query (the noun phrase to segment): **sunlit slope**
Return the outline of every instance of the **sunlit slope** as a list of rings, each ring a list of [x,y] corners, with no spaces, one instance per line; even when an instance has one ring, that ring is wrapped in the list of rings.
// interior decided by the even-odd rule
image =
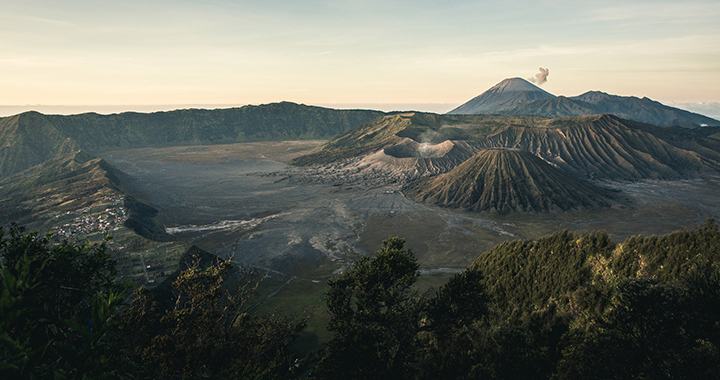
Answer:
[[[416,113],[382,117],[329,142],[314,153],[297,158],[293,163],[301,165],[325,164],[347,158],[367,156],[367,160],[376,159],[390,162],[385,155],[399,158],[396,152],[402,152],[401,157],[411,157],[410,148],[452,152],[454,150],[436,148],[449,143],[469,153],[466,158],[486,148],[509,148],[527,151],[545,160],[566,174],[579,178],[622,180],[687,178],[703,173],[720,173],[720,143],[715,139],[707,138],[688,130],[665,129],[626,120],[610,115],[599,115],[551,119],[540,117],[483,115],[440,115]],[[442,160],[442,155],[436,154],[428,159]],[[405,139],[410,139],[419,144],[410,144]],[[452,167],[441,166],[449,171]]]
[[[586,116],[601,114],[609,114],[626,119],[664,127],[678,126],[688,128],[693,128],[705,126],[720,126],[720,121],[703,115],[668,106],[645,97],[641,98],[630,96],[617,96],[598,91],[590,91],[578,96],[569,97],[561,96],[555,96],[521,78],[510,78],[502,81],[481,94],[449,112],[449,114],[457,114],[470,115],[478,114],[533,115],[555,118],[560,117]]]
[[[485,288],[498,302],[499,308],[509,311],[516,309],[531,311],[544,308],[551,302],[575,310],[591,307],[604,307],[610,293],[598,291],[598,285],[617,282],[630,278],[651,278],[662,283],[676,283],[709,264],[716,268],[720,259],[720,232],[715,221],[709,220],[697,230],[674,232],[666,235],[634,236],[621,243],[614,243],[605,231],[582,234],[562,231],[534,240],[519,240],[503,243],[480,255],[470,267],[483,272]]]
[[[174,146],[262,141],[275,141],[299,139],[325,139],[333,137],[385,114],[379,111],[361,110],[339,110],[284,102],[255,106],[246,106],[238,108],[208,110],[202,109],[189,109],[166,112],[144,113],[129,112],[120,114],[102,115],[92,113],[67,116],[54,116],[51,120],[63,134],[76,140],[81,147],[95,152],[113,149]]]
[[[533,101],[547,99],[554,99],[553,95],[521,78],[509,78],[502,81],[481,94],[447,113],[452,114],[494,114],[501,110],[523,103]]]
[[[36,112],[30,112],[0,119],[0,177],[5,177],[24,170],[49,160],[63,158],[79,149],[77,143],[55,127],[46,116]]]
[[[74,210],[88,206],[105,197],[121,196],[119,173],[103,160],[89,155],[83,152],[73,152],[61,157],[48,160],[31,168],[0,180],[0,223],[16,222],[25,223],[48,217],[59,212]]]
[[[308,165],[326,163],[353,157],[376,151],[384,147],[400,142],[403,139],[397,134],[411,125],[411,118],[412,114],[401,114],[381,117],[360,126],[332,140],[314,152],[297,158],[293,160],[293,164],[300,165]]]
[[[464,162],[448,173],[436,177],[419,179],[406,186],[403,191],[409,198],[422,202],[448,207],[462,208],[471,211],[486,211],[503,213],[512,212],[537,212],[564,211],[574,209],[588,209],[611,206],[614,202],[610,192],[596,187],[586,182],[569,177],[534,155],[526,151],[494,148],[484,150]]]
[[[583,117],[550,119],[531,127],[525,126],[509,126],[506,130],[478,141],[480,146],[491,147],[511,147],[529,151],[556,165],[566,173],[589,178],[623,180],[646,179],[672,179],[688,177],[700,173],[717,173],[720,169],[720,145],[717,141],[680,133],[673,133],[646,125],[626,120],[610,115],[596,115]]]

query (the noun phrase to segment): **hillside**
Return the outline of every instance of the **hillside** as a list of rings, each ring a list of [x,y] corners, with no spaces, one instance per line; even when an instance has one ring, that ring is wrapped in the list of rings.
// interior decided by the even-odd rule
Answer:
[[[0,175],[5,176],[20,172],[51,159],[60,158],[80,149],[96,154],[105,150],[150,147],[155,147],[301,139],[328,139],[385,114],[379,111],[359,110],[337,110],[284,102],[257,106],[247,106],[239,108],[211,110],[191,109],[146,114],[129,112],[120,114],[102,115],[92,113],[66,116],[41,114],[36,112],[29,112],[0,119]]]
[[[104,161],[83,152],[79,151],[46,161],[31,168],[0,180],[0,225],[14,221],[20,223],[28,223],[38,219],[44,219],[66,211],[72,211],[89,206],[105,198],[122,196],[119,190],[120,180],[116,171]]]
[[[50,121],[65,135],[77,141],[80,146],[95,152],[112,149],[171,146],[299,139],[325,139],[333,137],[385,114],[379,111],[361,110],[338,110],[283,102],[256,106],[214,110],[192,109],[150,113],[136,113],[130,112],[110,115],[88,114],[49,117]]]
[[[34,112],[30,112],[0,119],[0,177],[5,177],[20,172],[49,160],[63,158],[79,149],[77,143],[54,126],[47,116]]]
[[[631,96],[617,96],[598,91],[590,91],[578,96],[571,97],[555,96],[519,78],[513,78],[504,80],[473,99],[451,111],[447,114],[491,114],[514,115],[534,115],[552,118],[609,114],[622,118],[663,127],[677,126],[687,128],[695,128],[705,126],[720,126],[720,121],[703,115],[664,105],[648,98],[639,98]]]
[[[705,116],[665,105],[647,98],[627,97],[612,95],[597,91],[591,91],[581,95],[567,98],[560,96],[555,98],[537,101],[524,102],[503,110],[499,110],[497,113],[519,115],[529,114],[552,117],[579,116],[597,114],[611,114],[623,118],[664,127],[677,126],[687,128],[694,128],[702,126],[715,126],[720,125],[719,121]]]
[[[689,178],[702,173],[720,173],[720,143],[716,140],[682,130],[664,129],[605,115],[550,119],[539,117],[484,115],[441,115],[414,113],[380,118],[329,142],[311,154],[297,158],[294,163],[298,165],[329,164],[343,159],[356,158],[353,169],[373,168],[392,172],[398,170],[418,176],[446,172],[457,166],[459,158],[468,158],[486,148],[509,148],[528,151],[550,163],[565,174],[577,178],[621,180]],[[419,148],[435,152],[429,157],[422,157]],[[417,150],[418,155],[408,154],[410,148]]]
[[[448,173],[435,177],[418,179],[405,187],[403,191],[408,197],[417,201],[478,212],[485,211],[502,213],[513,212],[537,212],[564,211],[574,209],[589,209],[609,206],[614,203],[611,192],[565,175],[536,156],[526,151],[506,149],[486,149],[467,160]]]
[[[625,120],[609,115],[596,115],[583,117],[548,119],[534,127],[524,126],[510,126],[502,132],[477,141],[478,145],[489,147],[512,147],[529,151],[554,164],[566,173],[578,177],[594,179],[627,180],[650,179],[675,179],[692,177],[700,173],[720,173],[720,144],[715,140],[700,138],[678,132],[671,132],[647,125]]]
[[[497,113],[497,110],[508,108],[520,103],[554,98],[554,96],[525,80],[520,78],[509,78],[502,81],[485,92],[454,109],[448,112],[448,114],[490,114]]]
[[[572,307],[592,308],[604,306],[606,299],[600,304],[593,304],[601,300],[592,298],[609,295],[592,294],[592,288],[600,284],[611,284],[615,281],[632,278],[651,278],[663,283],[677,283],[690,274],[707,264],[717,269],[720,264],[720,254],[717,248],[720,243],[720,233],[715,220],[709,220],[695,231],[679,231],[659,236],[633,236],[620,243],[614,243],[604,231],[579,234],[561,231],[534,241],[512,241],[503,243],[480,255],[470,268],[481,271],[485,276],[484,280],[488,290],[497,300],[501,300],[501,308],[508,311],[517,308],[529,312],[553,302]]]
[[[309,154],[297,158],[293,160],[293,164],[300,165],[308,165],[331,162],[353,157],[375,151],[389,145],[400,142],[402,139],[397,134],[411,124],[411,114],[400,114],[381,117],[358,127],[332,140],[324,145],[318,150]]]
[[[675,126],[690,128],[707,125],[710,126],[720,126],[720,122],[712,118],[699,114],[673,107],[667,106],[659,102],[653,100],[646,97],[640,98],[632,96],[621,96],[613,95],[598,91],[590,91],[572,98],[593,105],[597,113],[610,113],[623,118],[630,118],[634,120],[664,127]]]

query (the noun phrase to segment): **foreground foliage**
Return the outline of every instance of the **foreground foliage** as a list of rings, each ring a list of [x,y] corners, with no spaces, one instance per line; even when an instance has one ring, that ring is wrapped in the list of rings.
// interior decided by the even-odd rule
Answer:
[[[240,280],[238,284],[228,287],[224,280],[231,275],[243,278],[228,261],[220,261],[201,267],[199,261],[179,274],[173,284],[174,298],[167,307],[146,288],[138,288],[129,306],[122,308],[125,287],[115,280],[114,264],[104,246],[52,241],[50,237],[26,232],[14,225],[10,229],[0,229],[0,378],[75,379],[111,379],[122,378],[149,379],[238,378],[271,379],[292,377],[295,366],[290,346],[303,322],[276,316],[251,316],[246,313],[246,303],[253,288],[250,280]]]
[[[138,366],[136,372],[141,377],[170,379],[181,378],[186,379],[211,377],[253,379],[277,379],[291,377],[295,358],[290,348],[302,323],[283,317],[254,317],[247,314],[245,308],[251,288],[248,281],[231,292],[224,291],[223,282],[234,269],[229,261],[220,261],[204,270],[197,264],[181,273],[173,283],[176,296],[173,309],[162,309],[152,293],[143,287],[139,289],[129,309],[124,312],[124,319],[128,329],[135,329],[131,336],[129,355]]]
[[[172,285],[172,296],[158,296],[146,288],[139,288],[124,307],[124,287],[114,280],[114,265],[103,246],[58,242],[14,226],[0,231],[0,378],[75,379],[87,378],[170,379],[222,378],[267,379],[310,377],[329,379],[717,379],[720,368],[720,230],[712,219],[696,230],[649,237],[636,236],[616,245],[603,231],[579,235],[564,231],[532,241],[508,242],[482,254],[474,264],[439,288],[420,295],[413,287],[419,275],[415,256],[398,237],[388,238],[377,253],[362,258],[343,274],[330,280],[326,300],[331,319],[328,326],[335,336],[318,354],[317,362],[298,360],[290,348],[304,322],[281,316],[249,315],[247,303],[255,283],[227,261],[197,262],[180,272]]]
[[[111,378],[117,375],[116,367],[110,364],[114,361],[118,339],[117,332],[118,322],[113,313],[123,301],[123,286],[115,281],[114,264],[105,250],[105,245],[74,244],[66,242],[55,244],[50,242],[49,236],[41,236],[36,233],[24,233],[22,228],[14,226],[7,230],[0,228],[0,256],[2,260],[0,293],[0,378]]]
[[[324,359],[317,365],[320,378],[501,379],[717,379],[720,369],[720,233],[716,223],[711,219],[697,230],[678,232],[663,236],[634,237],[616,245],[603,231],[579,235],[564,231],[533,241],[516,241],[503,244],[484,254],[467,270],[453,277],[441,288],[422,296],[412,293],[417,268],[412,252],[403,249],[403,240],[392,237],[374,257],[364,258],[339,278],[331,280],[327,301],[332,318],[330,326],[337,335],[327,346]]]

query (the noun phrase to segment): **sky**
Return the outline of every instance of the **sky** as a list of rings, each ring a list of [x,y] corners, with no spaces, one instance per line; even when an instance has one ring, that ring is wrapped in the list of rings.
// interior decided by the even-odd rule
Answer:
[[[285,101],[334,107],[418,109],[444,113],[508,77],[532,78],[541,66],[550,70],[544,89],[556,95],[574,96],[593,89],[624,96],[645,96],[666,103],[719,103],[720,93],[720,0],[680,1],[519,1],[333,0],[196,1],[174,0],[92,0],[16,1],[0,0],[0,106],[48,105],[96,109],[111,106],[135,105],[143,110],[184,105],[243,105]]]

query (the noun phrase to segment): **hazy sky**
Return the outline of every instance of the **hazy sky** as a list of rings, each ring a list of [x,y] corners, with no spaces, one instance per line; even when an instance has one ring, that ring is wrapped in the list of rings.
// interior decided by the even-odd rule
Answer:
[[[372,1],[290,1],[76,0],[0,0],[0,105],[50,104],[54,105],[179,104],[258,104],[285,100],[314,105],[391,103],[396,104],[444,103],[456,106],[508,77],[530,78],[543,66],[551,72],[543,88],[557,95],[577,95],[591,89],[621,95],[646,96],[664,102],[720,102],[720,0],[682,1],[402,1],[390,0]]]

